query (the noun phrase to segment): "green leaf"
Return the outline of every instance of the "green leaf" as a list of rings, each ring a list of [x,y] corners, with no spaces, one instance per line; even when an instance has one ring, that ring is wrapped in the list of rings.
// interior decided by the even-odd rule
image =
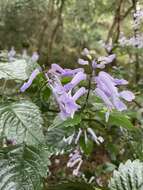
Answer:
[[[41,114],[38,107],[36,105],[29,101],[20,101],[20,102],[5,104],[7,105],[1,105],[0,108],[0,135],[1,137],[5,137],[10,140],[16,140],[17,144],[25,142],[27,144],[31,145],[36,144],[43,143],[44,139],[44,136],[42,130],[43,118],[42,120]]]
[[[64,77],[63,79],[62,77],[62,81],[61,79],[62,84],[66,84],[70,82],[72,78],[70,77]]]
[[[81,119],[80,115],[75,115],[73,119],[70,118],[65,121],[61,120],[59,116],[57,116],[53,122],[53,123],[48,129],[47,133],[45,134],[46,138],[46,142],[47,144],[51,149],[52,154],[56,154],[60,153],[69,149],[69,145],[62,140],[64,139],[62,138],[67,137],[74,133],[75,129],[75,125],[76,126],[80,123]]]
[[[22,146],[9,147],[5,147],[7,148],[0,149],[0,189],[3,190],[43,190],[43,180],[47,175],[47,168],[50,163],[49,160],[49,156],[48,151],[41,147],[36,148],[31,146],[21,145]]]
[[[106,162],[104,165],[104,172],[106,173],[110,172],[109,173],[116,169],[116,165],[112,164],[114,163]]]
[[[19,59],[21,60],[17,60],[13,62],[4,63],[0,63],[0,79],[13,80],[11,79],[16,80],[24,80],[28,79],[28,75],[26,71],[28,66],[28,63],[23,59]]]
[[[48,101],[49,98],[51,94],[51,92],[50,88],[49,88],[46,86],[41,90],[40,95],[41,100],[45,102]]]
[[[85,141],[84,137],[82,138],[80,138],[80,146],[86,155],[90,155],[92,153],[94,145],[93,141],[89,139],[88,138],[86,144]]]
[[[73,117],[75,118],[68,118],[68,119],[64,121],[58,116],[57,116],[53,122],[53,124],[49,127],[51,128],[59,126],[60,127],[61,126],[66,128],[67,127],[73,127],[77,125],[81,122],[81,116],[78,114],[77,114]]]
[[[121,113],[113,113],[115,112],[111,113],[109,119],[108,123],[112,125],[120,126],[127,129],[132,130],[134,129],[134,127],[127,116],[125,114]]]

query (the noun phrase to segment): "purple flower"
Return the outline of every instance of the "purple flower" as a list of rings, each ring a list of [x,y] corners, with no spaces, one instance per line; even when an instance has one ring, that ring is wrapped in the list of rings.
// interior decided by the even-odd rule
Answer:
[[[26,81],[20,89],[21,92],[23,92],[30,87],[33,81],[40,72],[39,69],[35,69],[30,76],[30,77],[27,82]]]
[[[99,57],[97,61],[95,60],[92,61],[92,65],[93,69],[99,68],[100,69],[106,68],[105,67],[105,65],[110,63],[113,62],[113,61],[116,57],[116,55],[114,54],[111,55],[103,57]]]
[[[85,71],[81,68],[75,69],[74,70],[70,69],[64,69],[60,66],[57,64],[52,64],[51,67],[50,71],[53,72],[58,76],[62,77],[73,76],[79,72],[83,72]]]
[[[101,62],[99,63],[106,65],[104,64],[108,64],[112,62],[113,62],[113,60],[117,57],[115,56],[117,55],[113,54],[108,56],[98,58],[98,62]]]
[[[76,103],[71,96],[72,95],[70,95],[66,93],[62,94],[59,98],[58,96],[58,100],[61,112],[60,113],[61,118],[64,120],[69,117],[73,118],[73,117],[75,113],[80,107],[77,103],[76,105]]]
[[[120,97],[121,97],[127,101],[130,102],[134,99],[135,99],[135,95],[130,91],[125,90],[125,91],[120,92]]]
[[[84,87],[83,87],[78,90],[72,95],[71,94],[72,90],[81,80],[85,79],[86,75],[82,72],[81,71],[77,73],[69,83],[64,86],[62,84],[58,75],[55,75],[55,69],[53,72],[53,69],[50,69],[48,73],[47,72],[46,76],[48,80],[48,83],[58,104],[60,109],[60,117],[64,120],[68,118],[69,117],[73,118],[73,117],[75,113],[80,107],[76,102],[77,99],[81,96],[86,93],[86,91]],[[56,68],[60,69],[62,68],[58,68],[55,64]]]
[[[81,159],[82,158],[78,150],[76,150],[68,156],[70,157],[70,158],[67,164],[68,165],[66,166],[71,168],[75,166]]]
[[[113,80],[116,86],[117,85],[127,85],[128,83],[129,82],[123,79],[115,79],[117,78],[113,79]]]
[[[82,68],[79,68],[75,69],[71,70],[73,69],[65,69],[63,75],[62,73],[62,77],[70,76],[74,77],[73,76],[80,72],[84,72],[84,69]]]
[[[61,75],[65,72],[64,69],[57,64],[52,64],[51,67],[51,72],[52,70],[55,74],[60,75]]]
[[[115,96],[113,96],[112,99],[115,109],[119,110],[117,111],[122,111],[127,109],[127,106],[121,101],[119,97]]]
[[[112,103],[109,98],[104,91],[99,88],[96,88],[95,91],[96,95],[102,99],[108,108],[109,109],[115,108],[114,107]]]
[[[80,107],[76,102],[77,98],[78,99],[87,92],[84,87],[81,87],[72,97],[70,92],[68,93],[66,93],[66,92],[61,95],[62,96],[57,97],[60,108],[61,112],[60,110],[60,115],[63,120],[64,120],[69,117],[73,118],[73,117],[75,113]]]
[[[102,64],[100,64],[96,63],[98,62],[94,60],[93,59],[92,64],[93,69],[100,68],[98,69],[102,69],[105,68],[105,64],[100,63]]]
[[[83,87],[81,87],[73,96],[73,98],[75,101],[79,99],[80,97],[86,93],[87,93],[87,90]]]
[[[107,73],[102,71],[100,72],[99,73],[98,77],[96,77],[97,87],[98,88],[99,88],[105,92],[105,94],[107,94],[109,96],[116,95],[116,96],[118,95],[118,91],[116,86],[115,85],[113,81],[113,78]]]
[[[116,109],[119,111],[122,111],[127,109],[126,105],[122,102],[121,98],[129,102],[133,100],[135,97],[133,93],[129,91],[125,91],[119,92],[118,91],[117,85],[122,85],[127,84],[127,81],[126,81],[122,79],[115,79],[107,73],[102,71],[101,71],[98,76],[98,77],[95,78],[97,84],[97,88],[95,89],[95,93],[101,98],[109,110]]]
[[[76,176],[77,176],[81,173],[79,171],[83,162],[82,157],[79,151],[77,150],[76,150],[71,154],[69,155],[69,159],[70,158],[67,164],[67,167],[72,168],[76,166],[76,167],[73,171],[73,175]]]
[[[88,65],[89,63],[89,62],[83,59],[79,58],[78,60],[78,64],[83,65]]]
[[[68,91],[75,87],[75,85],[76,87],[78,83],[79,84],[82,80],[86,80],[86,74],[82,72],[78,72],[68,84],[64,85],[65,90]]]

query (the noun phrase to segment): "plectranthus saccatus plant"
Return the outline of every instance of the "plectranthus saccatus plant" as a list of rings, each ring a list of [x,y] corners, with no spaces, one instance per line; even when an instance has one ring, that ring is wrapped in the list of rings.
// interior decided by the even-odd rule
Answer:
[[[59,111],[58,116],[61,120],[65,121],[70,118],[73,119],[76,114],[82,114],[86,108],[89,100],[90,93],[96,97],[97,96],[103,103],[105,111],[105,122],[108,122],[111,112],[115,110],[121,112],[128,109],[124,101],[131,102],[135,98],[134,94],[130,91],[126,90],[120,90],[120,86],[128,85],[128,81],[111,76],[108,72],[102,71],[106,66],[108,64],[112,63],[117,56],[114,54],[105,56],[97,58],[93,57],[92,52],[85,48],[82,53],[83,58],[79,58],[78,62],[80,66],[88,66],[91,74],[86,74],[84,68],[70,69],[63,69],[60,65],[56,64],[52,64],[50,70],[44,71],[40,68],[36,68],[32,73],[28,81],[24,83],[20,89],[21,92],[24,92],[32,83],[32,82],[41,71],[45,77],[46,85],[50,88],[53,97],[58,106]],[[72,170],[74,175],[79,175],[79,170],[82,163],[81,155],[79,155],[79,151],[78,143],[80,140],[81,136],[84,136],[85,145],[90,137],[97,145],[99,145],[104,142],[104,138],[101,136],[97,136],[93,129],[90,127],[78,127],[78,129],[71,134],[71,135],[67,137],[63,137],[63,141],[70,145],[71,144],[75,144],[75,153],[70,155],[70,160],[68,163],[68,167],[74,167],[76,164],[77,166],[76,170]],[[78,100],[85,95],[85,101],[83,105],[78,104]],[[66,77],[69,77],[69,82],[62,84],[62,80]],[[82,81],[88,81],[88,86],[82,86]],[[80,150],[82,154],[84,150]]]
[[[95,176],[91,176],[91,178],[87,179],[82,168],[84,162],[90,155],[95,148],[108,141],[105,130],[107,126],[114,125],[128,129],[134,128],[126,115],[127,107],[126,103],[131,102],[135,97],[133,93],[124,87],[129,83],[124,79],[115,77],[106,71],[106,66],[111,67],[112,63],[116,58],[116,54],[107,55],[99,57],[95,57],[95,52],[85,48],[81,54],[81,57],[77,60],[79,67],[75,69],[64,68],[57,64],[51,64],[50,68],[43,68],[37,63],[39,56],[36,51],[30,57],[24,49],[23,53],[18,55],[13,46],[12,49],[8,52],[4,62],[0,66],[0,78],[5,79],[3,87],[2,102],[0,109],[0,136],[2,147],[0,150],[1,169],[0,170],[0,189],[23,189],[28,187],[31,190],[42,190],[45,183],[44,179],[50,174],[48,167],[50,164],[50,156],[66,153],[69,157],[66,167],[70,169],[72,174],[83,179],[86,183],[95,181]],[[40,107],[33,97],[27,98],[27,94],[30,88],[35,85],[34,83],[38,77],[42,79],[40,85],[38,84],[38,90],[40,94],[44,87],[48,92],[48,98],[45,102],[44,114],[41,112]],[[16,90],[8,100],[5,96],[8,80],[16,81]],[[39,100],[41,95],[37,96],[35,91],[34,95]],[[50,112],[53,112],[52,119],[50,119]],[[47,123],[45,117],[48,117],[49,121]]]

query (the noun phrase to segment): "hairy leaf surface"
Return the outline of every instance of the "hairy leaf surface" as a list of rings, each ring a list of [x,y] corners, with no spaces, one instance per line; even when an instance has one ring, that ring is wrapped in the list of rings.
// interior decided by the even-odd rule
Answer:
[[[5,104],[7,105],[1,105],[0,108],[0,136],[9,140],[15,140],[17,144],[25,142],[30,145],[42,143],[44,140],[44,138],[42,130],[43,118],[42,120],[41,114],[37,106],[33,103],[29,101],[20,101],[20,102]]]

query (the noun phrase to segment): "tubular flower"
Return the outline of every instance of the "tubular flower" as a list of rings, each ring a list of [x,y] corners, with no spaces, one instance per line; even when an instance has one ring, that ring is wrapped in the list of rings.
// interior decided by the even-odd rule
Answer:
[[[82,72],[78,72],[68,84],[64,85],[65,90],[68,91],[72,89],[76,86],[78,85],[76,84],[79,84],[82,80],[86,80],[86,74]]]
[[[70,158],[67,164],[67,167],[70,168],[74,168],[76,165],[76,167],[73,171],[73,175],[75,176],[79,176],[80,175],[80,171],[79,171],[83,162],[82,157],[79,151],[77,150],[74,151],[74,152],[69,155],[69,159]]]
[[[59,106],[61,111],[60,114],[60,115],[63,120],[69,117],[73,118],[74,114],[80,107],[77,103],[76,105],[76,103],[70,94],[66,93],[63,93],[62,95],[58,97]]]
[[[91,64],[92,64],[93,69],[100,68],[98,69],[102,69],[105,68],[106,64],[112,63],[113,61],[116,57],[116,55],[114,54],[107,56],[102,57],[104,56],[98,58],[97,60],[95,59],[93,60]],[[78,64],[83,65],[89,65],[89,61],[79,58],[78,60]]]
[[[52,64],[51,67],[50,71],[51,71],[57,75],[57,76],[62,77],[72,77],[73,76],[79,72],[83,72],[85,71],[81,68],[73,69],[74,70],[70,69],[64,69],[60,66],[57,64]]]
[[[106,65],[104,64],[108,64],[112,62],[113,62],[113,61],[116,57],[116,55],[114,54],[111,55],[103,57],[99,57],[98,62],[101,62],[99,63]]]
[[[68,93],[63,93],[61,96],[57,97],[58,99],[60,110],[61,110],[60,115],[62,119],[66,119],[68,117],[74,118],[73,117],[75,113],[80,107],[76,102],[76,100],[86,93],[86,89],[83,87],[81,87],[72,97],[70,92]]]
[[[95,60],[92,61],[92,65],[93,69],[99,68],[100,69],[106,68],[105,67],[106,65],[113,62],[113,61],[116,57],[116,55],[114,54],[111,55],[102,57],[99,57],[97,61]]]
[[[89,63],[89,62],[83,59],[79,58],[78,60],[78,64],[83,65],[88,65]]]
[[[123,85],[127,84],[127,81],[122,79],[115,79],[107,73],[102,71],[101,71],[97,77],[95,79],[97,84],[97,88],[95,89],[95,93],[101,98],[109,110],[113,109],[117,109],[118,111],[122,111],[127,109],[126,105],[123,103],[121,99],[123,99],[129,102],[133,100],[135,97],[133,93],[129,91],[125,90],[125,91],[118,92],[118,90],[117,86],[119,85]]]
[[[99,145],[99,144],[104,142],[103,136],[102,138],[101,136],[97,137],[93,129],[91,128],[87,128],[87,131],[91,136],[94,142]]]
[[[54,66],[54,71],[50,70],[47,74],[48,83],[58,104],[60,109],[60,117],[64,120],[69,117],[73,118],[73,117],[75,113],[80,107],[76,102],[78,98],[79,98],[84,94],[86,93],[86,89],[83,87],[79,88],[73,95],[72,90],[75,86],[77,86],[80,81],[85,80],[86,76],[82,71],[78,72],[69,83],[63,86],[61,82],[59,76],[59,72],[58,75],[55,75],[55,71],[59,70],[62,72],[63,72],[62,68],[60,68],[56,66],[56,69]]]
[[[21,92],[23,92],[28,89],[31,85],[33,81],[40,72],[39,69],[35,69],[32,73],[30,77],[27,82],[24,83],[20,89]]]

